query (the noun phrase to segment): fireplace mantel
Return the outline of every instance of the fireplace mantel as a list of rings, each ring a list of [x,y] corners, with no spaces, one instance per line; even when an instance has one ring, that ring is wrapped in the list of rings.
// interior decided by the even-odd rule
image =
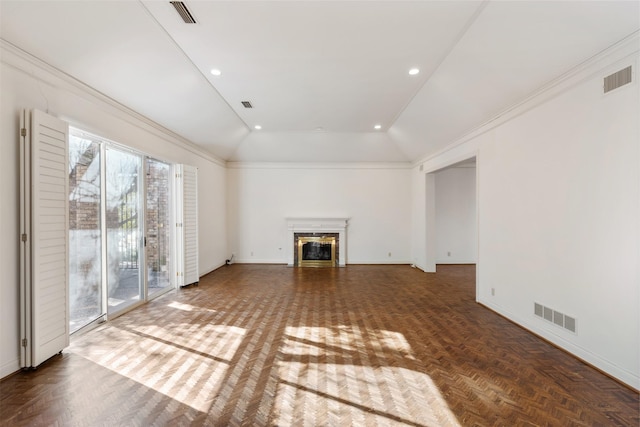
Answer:
[[[343,267],[346,265],[346,254],[347,250],[346,229],[348,225],[349,218],[338,218],[334,217],[324,218],[310,218],[286,218],[287,225],[288,243],[286,246],[287,263],[289,267],[294,265],[294,247],[295,233],[338,233],[341,250],[339,251],[338,266]]]

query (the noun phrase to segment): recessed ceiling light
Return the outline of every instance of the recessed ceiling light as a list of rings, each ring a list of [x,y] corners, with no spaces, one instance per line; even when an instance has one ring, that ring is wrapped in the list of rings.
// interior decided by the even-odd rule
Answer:
[[[413,68],[409,70],[409,74],[412,75],[416,75],[421,71],[417,68]]]
[[[210,73],[215,76],[220,76],[221,74],[221,70],[217,69],[211,69]]]
[[[253,127],[257,130],[263,129],[262,128],[262,126],[260,125],[256,125]]]
[[[378,124],[374,126],[374,129],[379,130],[381,129],[381,125],[379,124]]]

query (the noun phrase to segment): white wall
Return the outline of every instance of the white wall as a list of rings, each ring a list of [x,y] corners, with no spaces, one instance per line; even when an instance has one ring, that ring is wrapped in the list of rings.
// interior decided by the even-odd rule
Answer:
[[[411,249],[412,265],[424,271],[431,271],[435,271],[435,257],[432,261],[432,266],[431,270],[427,269],[427,240],[426,213],[427,203],[426,199],[427,195],[425,174],[421,171],[419,167],[414,167],[411,172],[411,182],[412,186],[411,203],[411,210],[412,214],[411,221]]]
[[[504,115],[438,155],[424,161],[426,173],[458,160],[472,152],[477,155],[478,179],[478,301],[635,388],[640,388],[640,275],[638,269],[640,254],[640,157],[639,141],[640,93],[638,82],[638,44],[636,40],[606,52]],[[534,301],[578,319],[575,334],[534,315]],[[632,64],[634,68],[634,82],[606,95],[602,93],[602,77]]]
[[[441,264],[472,264],[476,262],[477,241],[476,234],[476,167],[451,167],[435,173],[435,191],[436,263]]]
[[[237,262],[256,263],[286,263],[287,231],[285,217],[350,217],[347,229],[347,264],[362,263],[410,263],[411,170],[403,166],[381,165],[374,166],[354,165],[281,164],[277,165],[230,165],[228,170],[230,246]]]
[[[199,168],[199,216],[200,274],[210,271],[223,264],[227,256],[226,213],[226,175],[224,166],[211,157],[207,159],[183,141],[145,119],[131,112],[65,76],[57,73],[42,63],[3,44],[1,53],[0,84],[0,196],[0,232],[3,237],[0,242],[0,378],[19,369],[19,260],[18,256],[19,208],[19,141],[18,134],[20,109],[38,108],[67,121],[74,126],[134,148],[168,162],[191,164]]]

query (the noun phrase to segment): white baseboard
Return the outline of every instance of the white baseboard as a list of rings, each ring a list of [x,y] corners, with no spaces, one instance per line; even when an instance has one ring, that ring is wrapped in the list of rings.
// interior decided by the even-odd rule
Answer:
[[[222,262],[212,267],[207,269],[203,272],[201,272],[199,273],[199,277],[202,277],[220,268],[225,265],[226,265],[226,262]]]
[[[476,264],[476,260],[453,260],[450,258],[445,259],[447,260],[436,260],[436,264],[450,265],[467,264]]]
[[[0,379],[4,378],[20,370],[20,363],[19,359],[15,359],[15,360],[8,362],[7,362],[0,366]]]
[[[346,265],[360,264],[369,265],[409,265],[412,263],[410,261],[402,260],[348,260]],[[285,260],[263,259],[255,259],[251,258],[249,259],[237,259],[232,263],[243,264],[283,264],[288,265]]]
[[[283,260],[265,259],[257,259],[252,258],[248,259],[237,259],[232,262],[235,264],[287,264],[286,260],[282,259]]]
[[[350,259],[347,261],[347,265],[355,264],[368,265],[410,265],[412,262],[405,260],[366,260]]]
[[[564,350],[586,363],[598,369],[637,390],[640,390],[640,376],[639,376],[592,352],[567,340],[563,337],[555,333],[551,330],[546,330],[539,327],[532,321],[515,315],[502,307],[479,298],[478,302],[489,309],[508,319],[534,334]]]

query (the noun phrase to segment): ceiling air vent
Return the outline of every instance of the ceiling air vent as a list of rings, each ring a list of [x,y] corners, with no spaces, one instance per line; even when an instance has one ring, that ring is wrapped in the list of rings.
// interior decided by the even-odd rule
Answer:
[[[246,108],[253,108],[253,107],[250,101],[241,101],[242,105]]]
[[[174,7],[185,23],[190,24],[195,24],[196,22],[195,20],[187,8],[184,2],[178,1],[170,1],[170,2]]]
[[[604,78],[604,93],[606,93],[629,83],[632,81],[632,68],[633,67],[629,66],[625,68]]]

